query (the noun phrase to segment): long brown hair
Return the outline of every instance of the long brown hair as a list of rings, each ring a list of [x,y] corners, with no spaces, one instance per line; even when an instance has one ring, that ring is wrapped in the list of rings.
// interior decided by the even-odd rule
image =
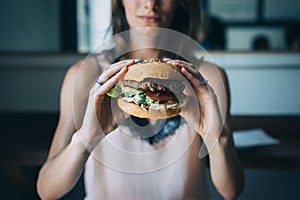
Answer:
[[[176,30],[193,38],[195,38],[197,30],[199,29],[201,18],[201,14],[199,0],[178,0],[179,5],[176,11],[175,11],[173,20],[171,24],[170,29]],[[124,8],[122,4],[122,0],[112,0],[112,22],[113,34],[116,34],[125,31],[129,29],[129,26],[126,19],[125,12]]]

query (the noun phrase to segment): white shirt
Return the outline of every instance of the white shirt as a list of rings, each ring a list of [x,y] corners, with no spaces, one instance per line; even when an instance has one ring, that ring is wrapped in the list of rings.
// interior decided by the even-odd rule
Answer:
[[[92,153],[86,164],[85,172],[84,176],[85,180],[86,200],[158,200],[208,199],[208,188],[204,170],[203,162],[198,158],[199,149],[201,144],[199,136],[190,129],[186,123],[182,123],[174,134],[163,139],[159,144],[151,145],[145,140],[130,136],[127,132],[126,127],[121,125],[102,140],[97,146]]]

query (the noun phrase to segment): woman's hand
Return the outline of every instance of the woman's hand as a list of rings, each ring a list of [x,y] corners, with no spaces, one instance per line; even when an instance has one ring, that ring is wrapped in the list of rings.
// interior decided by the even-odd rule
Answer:
[[[87,149],[90,151],[95,147],[106,134],[110,131],[100,126],[105,124],[107,116],[104,116],[103,111],[102,105],[105,99],[106,93],[117,84],[120,79],[124,76],[127,71],[128,66],[134,64],[134,60],[124,60],[113,64],[106,68],[103,72],[95,82],[95,84],[91,89],[89,95],[88,102],[82,126],[78,132],[81,140]],[[111,109],[110,107],[106,109]]]
[[[186,94],[186,98],[182,108],[181,116],[185,119],[190,126],[200,134],[207,146],[212,147],[217,140],[220,136],[223,127],[223,123],[216,95],[212,87],[208,83],[208,82],[192,64],[181,60],[176,60],[165,58],[163,61],[173,65],[179,67],[181,72],[187,79],[191,86],[186,88],[184,92]],[[198,110],[200,112],[194,112]]]

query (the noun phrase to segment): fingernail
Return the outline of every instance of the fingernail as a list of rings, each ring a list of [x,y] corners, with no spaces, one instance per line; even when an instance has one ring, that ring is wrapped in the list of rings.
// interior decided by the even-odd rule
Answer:
[[[127,60],[126,63],[130,63],[134,60],[131,59],[129,60]]]
[[[175,64],[177,63],[172,60],[168,60],[166,62],[171,64]]]
[[[143,60],[141,59],[134,59],[135,64],[143,62]]]

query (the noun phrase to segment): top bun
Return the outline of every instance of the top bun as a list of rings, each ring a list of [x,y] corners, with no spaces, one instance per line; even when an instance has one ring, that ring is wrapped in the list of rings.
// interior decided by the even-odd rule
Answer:
[[[123,80],[134,80],[140,82],[144,80],[146,78],[165,79],[172,80],[177,80],[179,81],[184,79],[183,75],[180,72],[179,68],[170,64],[158,60],[152,59],[148,59],[150,60],[143,60],[137,63],[132,65],[129,67],[127,72],[123,78]]]

